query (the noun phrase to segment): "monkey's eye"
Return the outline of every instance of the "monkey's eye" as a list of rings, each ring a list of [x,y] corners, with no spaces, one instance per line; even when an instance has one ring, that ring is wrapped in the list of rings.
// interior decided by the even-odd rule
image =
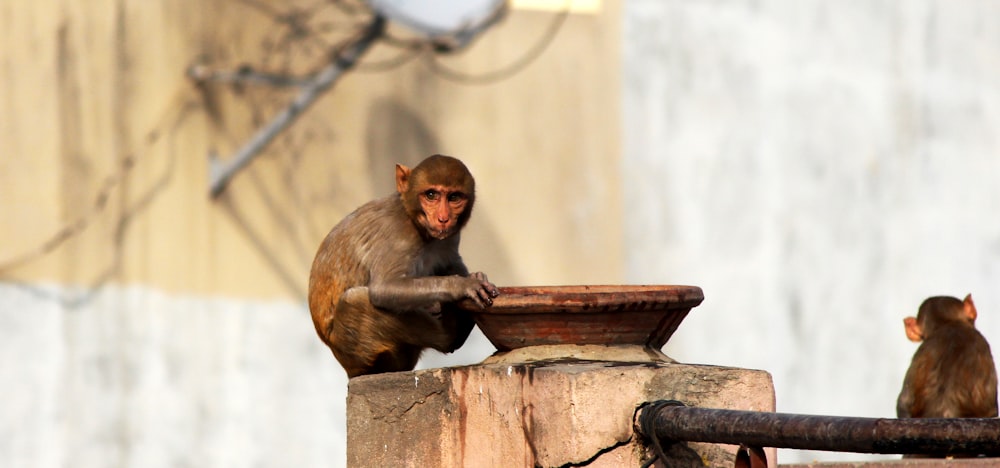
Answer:
[[[426,190],[423,194],[425,198],[431,201],[434,201],[438,199],[439,195],[440,195],[438,191],[432,189],[430,190]]]
[[[449,194],[448,193],[447,200],[450,202],[457,202],[465,199],[466,197],[464,193],[460,192],[453,192]]]

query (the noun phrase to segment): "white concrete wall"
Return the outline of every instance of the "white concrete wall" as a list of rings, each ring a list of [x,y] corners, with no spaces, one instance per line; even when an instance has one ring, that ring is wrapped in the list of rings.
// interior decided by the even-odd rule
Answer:
[[[104,287],[92,297],[55,287],[29,287],[0,283],[0,383],[0,466],[25,468],[65,466],[84,467],[130,466],[139,467],[344,467],[346,377],[316,336],[304,305],[285,302],[248,302],[217,298],[168,296],[145,288]]]
[[[306,305],[284,301],[249,301],[226,298],[165,294],[148,288],[105,286],[93,292],[50,286],[24,285],[0,282],[0,427],[0,467],[34,468],[63,466],[88,467],[345,467],[347,377],[326,347],[317,339]],[[476,363],[496,351],[477,329],[459,353],[447,355],[427,350],[419,368]]]
[[[896,397],[915,346],[905,339],[901,323],[927,295],[973,295],[980,310],[979,328],[997,347],[1000,341],[1000,1],[693,1],[631,0],[624,3],[624,176],[629,282],[693,284],[704,287],[706,299],[682,325],[664,351],[681,361],[762,368],[774,373],[778,411],[893,418]],[[782,451],[779,461],[868,458],[863,455]]]

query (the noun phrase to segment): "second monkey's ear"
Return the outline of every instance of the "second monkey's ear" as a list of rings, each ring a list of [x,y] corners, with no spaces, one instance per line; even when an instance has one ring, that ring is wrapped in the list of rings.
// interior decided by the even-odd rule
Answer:
[[[977,317],[977,312],[970,293],[964,298],[963,304],[964,312],[967,318],[974,322]]]
[[[911,341],[916,342],[921,342],[923,339],[923,333],[922,328],[919,324],[916,318],[911,316],[904,318],[904,325],[907,338]]]
[[[409,177],[412,169],[397,163],[396,168],[396,188],[398,193],[404,193],[408,191],[409,187]]]

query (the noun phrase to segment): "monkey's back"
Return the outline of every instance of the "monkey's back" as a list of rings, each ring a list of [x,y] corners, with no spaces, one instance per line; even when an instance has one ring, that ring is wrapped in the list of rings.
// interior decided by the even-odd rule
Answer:
[[[909,409],[910,417],[994,417],[998,416],[997,401],[997,374],[989,345],[984,337],[972,326],[955,324],[950,324],[942,327],[924,341],[915,353],[907,378],[916,378],[912,405]]]
[[[398,194],[392,195],[371,201],[358,208],[333,227],[319,246],[311,268],[308,296],[309,307],[315,328],[324,342],[328,341],[330,328],[339,299],[347,289],[368,284],[371,278],[373,269],[389,270],[401,267],[391,264],[395,258],[404,258],[407,252],[397,252],[404,243],[392,242],[394,238],[420,236],[408,219]]]

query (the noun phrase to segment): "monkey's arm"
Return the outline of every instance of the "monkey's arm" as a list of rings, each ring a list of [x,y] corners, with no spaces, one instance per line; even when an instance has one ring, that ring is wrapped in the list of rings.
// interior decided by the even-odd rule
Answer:
[[[912,417],[909,409],[913,402],[912,389],[909,388],[908,381],[904,381],[904,386],[898,397],[896,410],[897,418],[908,418]]]
[[[480,274],[472,276],[434,276],[411,278],[404,278],[375,282],[369,285],[369,294],[372,305],[381,308],[400,311],[411,310],[436,310],[442,302],[452,302],[467,298],[471,299],[482,308],[492,305],[492,298],[499,294],[495,287],[486,280],[484,275]]]
[[[915,353],[904,379],[903,386],[897,401],[897,418],[918,418],[923,416],[929,384],[927,379],[930,372],[931,358],[927,352],[927,347],[922,345]]]

